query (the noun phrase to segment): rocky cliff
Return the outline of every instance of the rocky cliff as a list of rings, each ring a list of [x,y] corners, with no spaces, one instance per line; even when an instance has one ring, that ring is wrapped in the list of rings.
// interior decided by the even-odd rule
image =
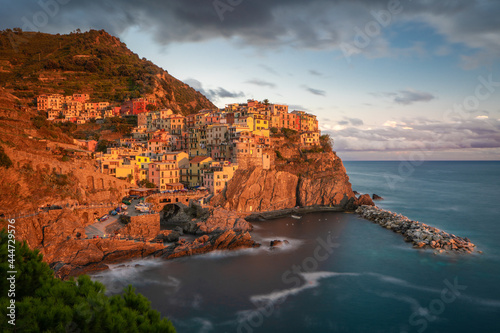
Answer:
[[[281,158],[275,160],[274,167],[269,170],[265,170],[259,167],[255,167],[247,170],[238,170],[223,192],[213,197],[210,203],[215,206],[220,206],[226,209],[241,212],[259,212],[285,209],[294,207],[321,206],[333,206],[348,210],[354,210],[358,205],[358,200],[353,191],[341,159],[334,152],[320,153],[305,153],[296,149],[296,154],[287,153],[287,158],[282,157],[286,154],[279,154]],[[371,203],[364,201],[364,205]]]
[[[81,211],[68,209],[54,210],[41,213],[31,217],[16,219],[16,240],[26,241],[30,248],[39,250],[58,277],[65,278],[98,270],[108,269],[108,265],[136,258],[153,257],[161,257],[167,259],[189,255],[200,254],[216,250],[230,250],[261,246],[254,242],[248,232],[252,229],[252,225],[233,212],[228,212],[221,209],[209,210],[204,209],[197,205],[191,204],[187,213],[197,212],[198,217],[186,222],[182,231],[199,236],[193,241],[187,241],[179,237],[179,233],[170,230],[160,231],[160,214],[140,216],[131,219],[130,223],[119,230],[122,235],[135,240],[103,239],[86,239],[84,226],[86,222]],[[176,243],[166,246],[162,243],[148,242],[154,238]],[[0,228],[4,227],[6,220],[0,220]]]
[[[258,167],[246,170],[238,170],[223,193],[213,198],[210,203],[216,206],[221,206],[228,210],[240,212],[246,212],[276,210],[293,207],[297,206],[297,188],[299,177],[291,173],[275,170],[264,170]]]

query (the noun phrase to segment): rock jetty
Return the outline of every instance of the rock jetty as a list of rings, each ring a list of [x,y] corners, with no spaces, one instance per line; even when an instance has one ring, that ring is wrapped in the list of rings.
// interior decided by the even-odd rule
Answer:
[[[442,252],[449,251],[460,253],[473,253],[475,246],[468,238],[460,237],[450,234],[438,229],[419,222],[411,220],[405,216],[381,209],[375,206],[359,206],[355,212],[363,218],[372,221],[387,229],[391,230],[404,236],[406,242],[411,242],[415,248],[433,249],[440,253]]]

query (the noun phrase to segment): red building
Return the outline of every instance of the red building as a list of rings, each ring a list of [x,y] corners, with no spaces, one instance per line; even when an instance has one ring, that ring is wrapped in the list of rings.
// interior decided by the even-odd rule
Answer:
[[[147,105],[150,104],[156,106],[156,103],[154,99],[138,98],[140,99],[135,99],[125,102],[121,107],[120,113],[123,115],[136,115],[138,114],[147,112]]]

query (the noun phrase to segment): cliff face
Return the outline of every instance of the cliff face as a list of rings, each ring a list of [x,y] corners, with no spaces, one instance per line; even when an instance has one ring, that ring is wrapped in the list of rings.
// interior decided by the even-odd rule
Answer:
[[[228,210],[243,212],[248,212],[276,210],[295,207],[297,202],[296,192],[297,194],[298,177],[288,172],[273,170],[264,170],[261,168],[254,168],[249,170],[238,170],[231,181],[229,182],[226,190],[212,199],[211,203],[216,206],[221,206]]]
[[[340,158],[333,154],[321,154],[312,159],[309,163],[313,170],[308,170],[300,180],[298,186],[298,195],[297,206],[313,206],[315,205],[328,206],[346,205],[347,200],[355,197],[350,184],[346,171]]]
[[[226,190],[212,198],[211,204],[240,212],[258,212],[291,208],[298,206],[338,206],[344,209],[355,209],[357,200],[352,190],[346,171],[340,158],[333,153],[298,153],[294,156],[289,154],[289,158],[280,160],[276,159],[275,167],[269,171],[258,167],[248,170],[238,170],[233,178],[228,184]]]

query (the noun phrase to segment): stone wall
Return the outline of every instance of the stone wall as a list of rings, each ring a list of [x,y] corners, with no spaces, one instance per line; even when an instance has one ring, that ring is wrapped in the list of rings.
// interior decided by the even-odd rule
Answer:
[[[143,238],[146,240],[152,240],[159,234],[160,230],[160,214],[152,214],[148,215],[134,216],[130,217],[130,222],[126,226],[119,230],[119,234],[134,238]]]

